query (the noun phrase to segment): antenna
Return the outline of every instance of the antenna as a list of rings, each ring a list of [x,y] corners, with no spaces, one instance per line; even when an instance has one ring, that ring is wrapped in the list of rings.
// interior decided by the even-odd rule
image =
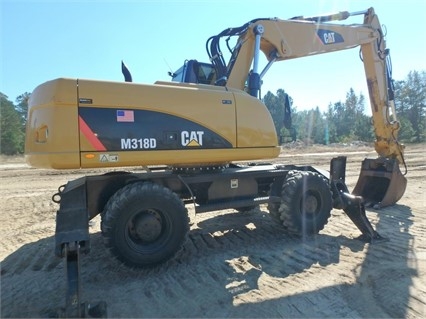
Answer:
[[[168,74],[169,76],[174,77],[175,74],[168,63],[166,59],[167,58],[163,58],[163,59],[165,63],[169,69]]]

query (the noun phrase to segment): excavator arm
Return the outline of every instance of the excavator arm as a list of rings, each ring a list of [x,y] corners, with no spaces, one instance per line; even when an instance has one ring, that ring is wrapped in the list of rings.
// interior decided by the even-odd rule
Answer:
[[[341,25],[322,22],[326,20],[336,19],[340,20],[359,13],[342,12],[336,15],[309,18],[297,17],[288,20],[272,19],[259,19],[253,20],[245,25],[245,32],[240,34],[234,49],[232,49],[232,55],[226,67],[226,73],[221,65],[224,60],[219,58],[222,54],[218,46],[219,40],[211,41],[210,50],[210,57],[218,72],[218,78],[227,77],[226,86],[242,89],[246,87],[247,76],[250,72],[254,73],[258,72],[259,51],[262,51],[269,63],[280,61],[353,48],[363,44],[374,42],[377,37],[376,31],[372,26],[364,25]],[[235,31],[231,28],[212,38],[224,36],[222,35],[232,36]],[[262,72],[262,76],[267,72]]]
[[[406,187],[406,179],[400,172],[398,164],[405,165],[404,156],[404,146],[397,141],[400,125],[396,118],[389,51],[386,47],[383,30],[373,8],[363,11],[350,13],[346,11],[335,14],[312,17],[295,17],[287,20],[273,19],[259,19],[253,20],[238,28],[229,28],[207,40],[207,50],[216,73],[215,84],[245,90],[254,97],[259,97],[262,78],[274,62],[349,49],[360,46],[360,55],[364,66],[370,101],[375,135],[375,149],[380,158],[373,160],[366,159],[363,163],[359,180],[354,190],[354,194],[364,196],[369,203],[381,207],[394,204],[402,197]],[[364,15],[363,24],[350,24],[346,25],[328,22],[342,20],[357,15]],[[226,37],[231,59],[226,63],[220,48],[220,39]],[[269,62],[262,71],[258,68],[261,51]],[[238,36],[235,46],[231,49],[228,43],[232,36]]]

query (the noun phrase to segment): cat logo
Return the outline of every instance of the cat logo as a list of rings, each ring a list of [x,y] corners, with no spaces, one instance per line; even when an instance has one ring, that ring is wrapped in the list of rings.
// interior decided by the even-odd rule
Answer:
[[[338,33],[330,30],[322,29],[318,29],[317,32],[319,38],[324,45],[327,45],[339,43],[343,43],[345,41],[344,40],[341,34]]]
[[[187,147],[199,147],[203,145],[203,139],[204,131],[182,131],[181,134],[181,142],[182,146]]]

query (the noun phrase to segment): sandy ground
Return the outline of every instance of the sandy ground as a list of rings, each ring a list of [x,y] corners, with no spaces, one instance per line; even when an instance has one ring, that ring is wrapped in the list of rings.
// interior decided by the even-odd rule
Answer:
[[[161,318],[169,317],[302,318],[424,318],[426,314],[426,166],[425,145],[407,145],[406,153],[408,186],[404,196],[397,205],[379,210],[368,209],[367,215],[378,232],[390,241],[378,244],[365,244],[355,239],[360,233],[341,210],[333,210],[330,221],[319,235],[305,238],[296,238],[283,233],[282,228],[271,220],[265,205],[245,213],[228,210],[195,215],[190,206],[191,229],[188,240],[181,255],[168,263],[151,270],[129,269],[114,259],[103,246],[98,216],[91,230],[91,253],[82,257],[82,299],[91,302],[102,300],[108,303],[108,317]],[[54,245],[55,215],[58,205],[50,200],[60,185],[86,174],[96,174],[100,171],[66,171],[40,170],[29,168],[20,157],[2,159],[0,166],[0,188],[1,210],[0,216],[1,304],[1,317],[48,317],[65,302],[64,262],[53,254]],[[347,184],[351,190],[357,181],[362,158],[376,156],[371,147],[359,146],[307,147],[297,146],[284,148],[278,161],[285,163],[305,163],[328,169],[330,159],[337,155],[348,155]]]

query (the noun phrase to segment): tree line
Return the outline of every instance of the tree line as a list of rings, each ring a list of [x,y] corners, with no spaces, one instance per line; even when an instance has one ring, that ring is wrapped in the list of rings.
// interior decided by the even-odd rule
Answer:
[[[283,124],[284,112],[283,104],[285,99],[285,91],[280,89],[274,94],[268,91],[263,100],[271,114],[281,143],[299,140],[309,143],[323,144],[336,143],[344,143],[357,140],[358,141],[373,142],[375,138],[370,116],[365,114],[365,97],[361,94],[357,95],[351,87],[348,92],[344,102],[340,101],[330,104],[325,112],[321,112],[318,106],[309,110],[297,111],[296,107],[292,108],[292,126],[286,129]],[[395,106],[398,119],[401,124],[401,129],[399,133],[399,141],[406,143],[418,143],[426,141],[426,71],[410,71],[405,80],[394,81]],[[1,138],[0,153],[7,155],[21,154],[24,152],[25,130],[30,93],[26,92],[18,96],[13,104],[4,93],[0,93],[0,134]]]
[[[14,104],[6,95],[0,92],[0,135],[1,139],[0,144],[0,154],[10,155],[21,154],[24,152],[26,117],[27,119],[28,101],[31,94],[27,92],[22,94],[17,97]]]
[[[375,138],[372,117],[365,113],[365,98],[362,93],[357,95],[352,88],[347,92],[345,101],[330,103],[326,111],[322,112],[316,107],[309,110],[297,111],[296,107],[292,108],[292,124],[291,128],[285,128],[283,124],[284,111],[283,106],[285,99],[285,91],[280,89],[274,94],[269,91],[262,99],[272,115],[279,139],[283,143],[299,140],[309,143],[321,144],[344,143],[355,141],[373,142]],[[401,125],[398,138],[403,143],[418,143],[426,141],[426,71],[410,71],[405,80],[393,81],[395,100],[395,106],[397,118]]]

